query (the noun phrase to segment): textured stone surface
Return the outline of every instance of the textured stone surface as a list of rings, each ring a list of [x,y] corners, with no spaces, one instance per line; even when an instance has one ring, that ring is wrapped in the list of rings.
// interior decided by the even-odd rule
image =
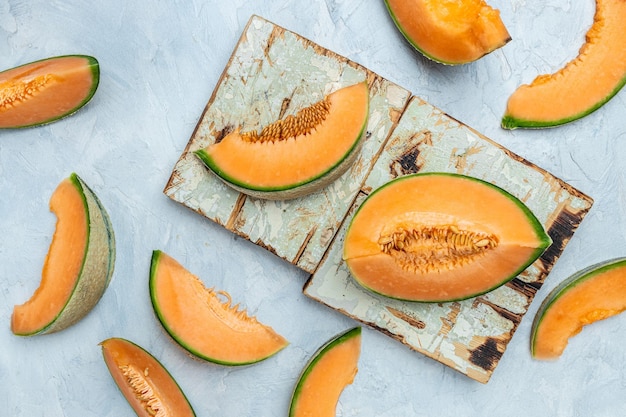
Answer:
[[[597,261],[623,255],[626,250],[626,165],[624,158],[626,133],[624,92],[589,117],[558,129],[504,132],[498,125],[508,96],[519,83],[528,82],[539,72],[553,72],[576,55],[593,14],[593,2],[558,1],[538,2],[493,0],[514,38],[508,45],[475,63],[461,67],[443,67],[423,59],[406,44],[389,19],[382,1],[349,0],[300,3],[283,0],[260,2],[199,0],[144,3],[115,1],[86,4],[83,0],[7,0],[0,2],[0,67],[7,68],[48,56],[85,52],[98,57],[103,69],[102,83],[92,102],[69,119],[42,128],[0,132],[0,280],[0,375],[2,416],[119,416],[133,413],[107,373],[97,343],[111,336],[127,337],[148,349],[169,368],[201,416],[286,416],[291,391],[302,366],[320,344],[355,321],[301,294],[308,274],[164,196],[162,190],[187,143],[250,15],[258,14],[349,58],[418,96],[594,198],[593,207],[570,242],[524,317],[488,385],[480,384],[374,330],[364,329],[360,372],[339,400],[338,415],[391,417],[415,415],[591,416],[610,417],[624,414],[626,316],[618,316],[592,326],[573,339],[562,358],[551,364],[531,360],[528,347],[531,319],[541,299],[566,276]],[[48,199],[59,181],[75,170],[96,192],[109,212],[118,238],[117,264],[111,285],[96,308],[79,323],[61,333],[29,339],[15,338],[8,329],[12,306],[27,299],[37,286],[56,220],[47,210]],[[154,317],[146,288],[151,250],[162,249],[176,257],[208,284],[223,289],[290,340],[292,344],[273,359],[250,367],[231,369],[191,360],[167,338]]]

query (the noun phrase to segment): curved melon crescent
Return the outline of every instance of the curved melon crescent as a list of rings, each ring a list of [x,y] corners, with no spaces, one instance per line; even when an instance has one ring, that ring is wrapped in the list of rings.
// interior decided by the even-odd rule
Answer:
[[[14,334],[24,336],[55,332],[66,328],[84,317],[96,304],[105,292],[113,272],[115,257],[115,246],[113,229],[107,213],[95,194],[74,172],[70,177],[61,182],[50,199],[50,208],[57,216],[56,229],[44,264],[40,286],[26,303],[14,307],[11,322],[11,328]]]
[[[583,327],[594,322],[616,315],[626,310],[626,258],[622,257],[605,261],[591,266],[576,273],[565,280],[551,291],[541,305],[537,312],[532,326],[531,337],[531,352],[534,359],[547,360],[554,360],[561,356],[567,346],[569,339],[579,333]]]
[[[44,59],[0,72],[0,129],[30,127],[49,123],[72,114],[89,102],[94,95],[98,86],[100,74],[99,64],[95,57],[83,55],[68,55]]]
[[[261,323],[254,317],[247,314],[245,310],[239,310],[239,304],[232,306],[230,295],[225,292],[206,288],[199,278],[189,272],[173,258],[158,250],[154,250],[152,258],[149,286],[152,304],[157,317],[165,329],[176,342],[194,356],[208,361],[225,365],[243,365],[258,362],[275,354],[287,346],[288,342],[270,327]]]
[[[304,417],[308,416],[325,417],[334,417],[336,413],[336,406],[341,394],[347,385],[352,383],[357,373],[361,346],[361,327],[355,327],[334,337],[316,351],[301,373],[293,393],[288,417]]]
[[[520,86],[510,97],[501,123],[503,128],[509,129],[522,128],[540,128],[558,126],[581,118],[595,111],[616,95],[626,82],[626,49],[624,45],[626,34],[624,27],[626,20],[626,2],[622,0],[596,0],[596,10],[593,24],[586,35],[586,41],[581,48],[577,57],[554,74],[538,76],[532,83]]]

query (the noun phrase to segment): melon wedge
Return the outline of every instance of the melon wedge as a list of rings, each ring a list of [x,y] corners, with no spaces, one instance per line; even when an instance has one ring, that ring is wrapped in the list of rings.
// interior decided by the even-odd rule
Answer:
[[[0,72],[0,129],[28,127],[49,123],[72,114],[89,102],[94,95],[98,86],[100,73],[98,61],[94,57],[82,55],[71,55],[54,57],[41,60]]]
[[[593,265],[574,274],[555,287],[545,299],[536,313],[531,332],[531,351],[533,358],[541,360],[556,360],[563,354],[570,338],[581,332],[584,326],[618,314],[626,310],[626,258],[616,258]]]
[[[440,63],[454,65],[470,63],[503,46],[511,40],[509,33],[501,19],[499,11],[492,8],[483,0],[385,0],[387,8],[396,26],[412,46],[428,58]]]
[[[172,416],[181,417],[195,417],[195,412],[181,389],[168,371],[156,358],[143,348],[134,343],[122,338],[110,338],[100,343],[105,363],[112,377],[120,390],[138,417]]]
[[[226,135],[222,140],[194,152],[202,162],[222,180],[237,191],[257,198],[277,200],[296,198],[309,194],[328,185],[344,173],[354,162],[359,152],[366,129],[369,110],[369,96],[367,82],[362,82],[335,91],[319,102],[301,110],[296,114],[268,125],[259,134],[255,131],[243,132],[239,129]]]
[[[336,407],[341,394],[347,385],[352,384],[358,371],[358,363],[361,347],[361,327],[355,327],[334,337],[318,349],[304,368],[300,376],[293,393],[288,417],[334,417],[336,413]]]
[[[365,288],[388,297],[411,301],[434,302],[461,300],[482,294],[500,286],[514,278],[538,258],[552,242],[539,221],[521,201],[501,188],[476,178],[451,173],[422,173],[404,176],[391,181],[371,193],[358,209],[350,223],[345,236],[343,257],[354,279]]]
[[[626,32],[623,27],[626,20],[626,3],[622,0],[597,0],[594,21],[586,36],[586,41],[581,48],[578,56],[557,72],[538,76],[529,84],[521,85],[508,99],[506,110],[501,123],[503,128],[509,129],[522,128],[541,128],[557,126],[579,119],[595,111],[617,94],[626,82]]]
[[[108,215],[95,193],[73,172],[69,178],[62,181],[55,190],[50,200],[50,209],[57,217],[56,229],[43,267],[41,283],[30,299],[23,304],[14,306],[11,322],[11,329],[14,334],[24,336],[55,332],[66,328],[84,317],[96,304],[105,292],[113,273],[115,257],[115,245],[113,229]]]
[[[165,329],[176,342],[194,356],[212,362],[225,365],[243,365],[255,363],[270,357],[286,347],[288,342],[270,327],[260,323],[254,316],[249,316],[245,310],[239,310],[239,304],[232,306],[230,295],[224,291],[219,291],[205,287],[199,278],[189,272],[173,258],[159,250],[154,250],[152,256],[149,287],[153,308],[159,320]]]

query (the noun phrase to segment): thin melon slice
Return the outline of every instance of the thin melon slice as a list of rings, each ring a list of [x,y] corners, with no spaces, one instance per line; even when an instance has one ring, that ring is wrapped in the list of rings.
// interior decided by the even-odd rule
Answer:
[[[183,417],[195,417],[195,412],[181,389],[169,372],[156,358],[143,348],[134,343],[122,338],[110,338],[100,343],[105,363],[112,377],[122,393],[135,412],[138,417],[166,417],[170,416]]]
[[[100,71],[98,62],[94,57],[82,55],[72,55],[55,57],[45,59],[0,72],[0,128],[17,128],[35,126],[52,122],[72,114],[89,102],[95,93],[99,82]]]
[[[626,3],[622,0],[597,0],[594,21],[586,36],[586,41],[581,48],[577,57],[555,73],[537,76],[530,84],[521,85],[510,97],[502,121],[502,127],[507,129],[524,128],[541,128],[557,126],[579,119],[595,111],[617,94],[626,82],[626,32],[623,27],[626,20]]]
[[[374,292],[397,299],[428,302],[439,302],[465,299],[482,294],[502,285],[515,277],[537,259],[552,242],[540,222],[522,202],[501,188],[481,180],[463,175],[444,173],[423,173],[404,176],[391,181],[371,193],[356,212],[346,232],[343,256],[350,271],[357,283]]]
[[[287,346],[288,342],[270,327],[261,323],[254,316],[249,316],[245,310],[239,310],[239,304],[233,306],[231,298],[227,292],[206,288],[199,278],[189,272],[173,258],[159,250],[155,250],[152,257],[150,277],[150,291],[153,308],[159,320],[165,329],[178,344],[196,357],[212,362],[225,365],[245,365],[261,361],[275,354]]]
[[[501,19],[499,11],[492,8],[483,0],[385,0],[387,8],[396,26],[412,46],[428,58],[440,63],[452,65],[470,63],[503,46],[511,40],[509,33]]]
[[[12,332],[17,335],[24,336],[55,332],[66,328],[84,317],[96,304],[105,292],[113,273],[115,257],[115,245],[113,229],[107,213],[95,193],[73,172],[69,178],[62,181],[55,190],[50,200],[50,209],[57,217],[56,229],[44,264],[40,286],[26,303],[14,307],[11,323]]]
[[[347,385],[352,384],[357,373],[361,347],[361,327],[355,327],[334,337],[317,350],[305,367],[302,372],[293,393],[290,406],[289,417],[334,417],[336,413],[336,407],[341,394]]]
[[[205,165],[227,184],[240,192],[258,198],[277,200],[288,199],[304,196],[325,187],[342,175],[355,161],[365,133],[369,110],[369,96],[367,82],[357,84],[337,90],[314,104],[267,126],[259,133],[255,131],[241,132],[239,128],[225,136],[222,140],[194,152]]]
[[[578,334],[587,325],[618,314],[626,310],[626,258],[616,258],[593,265],[576,273],[565,280],[552,290],[543,302],[536,314],[531,333],[531,352],[533,357],[540,360],[556,360],[563,354],[570,338]]]

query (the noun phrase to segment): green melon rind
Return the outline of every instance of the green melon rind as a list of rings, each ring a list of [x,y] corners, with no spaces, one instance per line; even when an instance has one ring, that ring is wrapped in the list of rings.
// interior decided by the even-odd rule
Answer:
[[[626,83],[626,74],[612,92],[603,99],[587,109],[577,114],[558,120],[536,121],[517,118],[509,114],[505,114],[502,119],[501,124],[502,128],[512,130],[518,128],[538,129],[543,128],[557,127],[580,119],[596,111],[614,97],[623,87]]]
[[[113,229],[108,215],[98,198],[76,173],[72,173],[69,178],[73,185],[81,195],[85,209],[88,223],[87,240],[80,272],[70,296],[60,313],[49,323],[40,329],[24,334],[17,334],[21,336],[29,336],[52,333],[62,330],[76,323],[92,310],[104,294],[113,274],[115,259],[115,241]]]
[[[229,366],[242,366],[257,363],[275,355],[286,346],[266,356],[258,357],[253,360],[244,362],[231,362],[208,356],[192,348],[179,336],[175,332],[168,324],[160,310],[155,287],[156,278],[160,257],[163,252],[160,250],[154,250],[152,254],[150,270],[149,288],[151,301],[154,311],[158,319],[162,326],[171,338],[181,347],[186,351],[195,357],[212,363]]]
[[[300,375],[292,396],[289,412],[289,417],[294,417],[295,409],[298,401],[308,377],[317,364],[325,355],[336,347],[362,334],[360,325],[337,335],[320,347],[313,355],[302,371]]]
[[[546,297],[538,309],[532,324],[530,341],[531,355],[535,357],[535,346],[537,338],[537,333],[546,314],[556,301],[568,293],[571,289],[584,282],[593,279],[597,276],[613,269],[622,268],[626,268],[626,257],[614,258],[594,264],[577,272],[564,280],[551,291]]]
[[[390,15],[394,23],[397,28],[412,47],[427,58],[433,61],[441,64],[453,66],[458,65],[462,65],[470,63],[475,61],[492,52],[494,50],[487,51],[482,55],[474,60],[466,61],[450,61],[444,60],[433,55],[427,52],[419,46],[419,44],[413,40],[410,36],[404,29],[397,18],[389,4],[388,0],[385,0],[385,4]],[[494,49],[501,47],[509,41],[510,41],[510,37],[506,42]]]
[[[366,111],[367,115],[359,132],[350,149],[344,154],[340,160],[323,172],[306,180],[293,184],[280,187],[261,187],[245,183],[234,178],[221,170],[219,166],[211,156],[207,153],[205,149],[199,149],[193,152],[199,159],[227,185],[239,192],[256,198],[270,200],[286,200],[301,197],[312,193],[326,187],[346,172],[353,164],[358,156],[366,135],[366,131],[369,118],[369,101],[368,99]]]
[[[493,286],[483,291],[456,298],[449,298],[437,300],[428,300],[406,299],[383,294],[363,284],[355,275],[351,274],[355,280],[364,288],[373,293],[389,298],[403,301],[433,303],[460,301],[485,294],[511,281],[538,259],[552,243],[552,239],[546,232],[543,226],[533,213],[523,202],[513,195],[500,187],[481,179],[460,174],[443,172],[426,172],[410,174],[393,179],[375,190],[366,198],[356,211],[350,222],[348,229],[352,226],[352,221],[370,197],[391,184],[418,176],[428,176],[439,175],[456,177],[478,182],[497,191],[514,202],[519,209],[523,212],[527,219],[531,224],[538,237],[540,244],[525,264],[524,264],[510,276],[504,278]]]
[[[28,63],[0,72],[0,73],[30,65],[51,60],[72,57],[83,58],[87,60],[87,64],[90,68],[92,75],[92,85],[88,93],[82,101],[73,108],[61,114],[45,120],[24,125],[9,126],[3,127],[0,126],[0,130],[5,129],[19,129],[40,126],[51,123],[72,115],[86,105],[94,96],[99,84],[100,76],[100,69],[98,60],[95,57],[87,55],[63,55],[59,56],[51,57]]]
[[[165,372],[170,378],[178,388],[181,394],[187,402],[189,408],[193,416],[196,416],[196,413],[184,392],[176,380],[171,374],[165,366],[153,355],[145,349],[137,344],[129,340],[122,338],[112,338],[123,342],[133,346],[142,351],[147,355],[153,359]],[[105,363],[110,373],[113,374],[111,368],[108,363],[104,354],[104,345],[102,351]],[[123,395],[122,389],[118,385],[118,388]],[[100,343],[101,345],[108,340],[112,339],[108,339]]]

